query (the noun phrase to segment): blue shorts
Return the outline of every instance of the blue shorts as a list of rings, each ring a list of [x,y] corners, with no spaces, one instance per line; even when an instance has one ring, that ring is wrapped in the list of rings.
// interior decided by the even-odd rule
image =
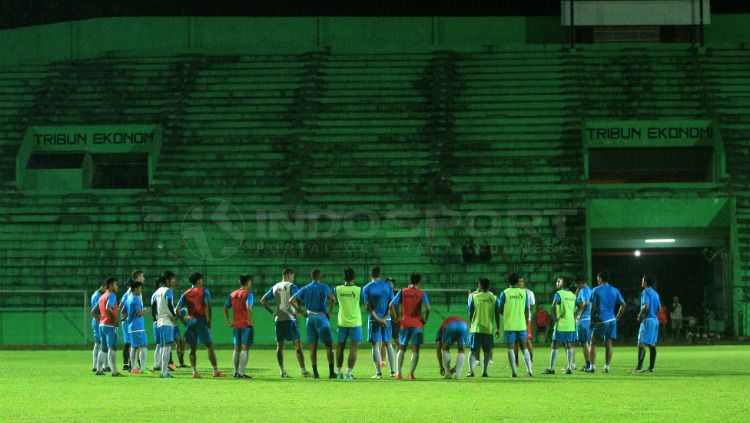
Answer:
[[[477,350],[481,348],[482,350],[487,351],[494,349],[494,339],[492,334],[480,333],[470,333],[468,339],[468,343],[471,350]]]
[[[306,320],[306,331],[307,343],[310,344],[316,343],[320,341],[327,345],[332,344],[332,333],[330,327],[329,320],[323,315],[309,315]]]
[[[614,319],[606,322],[594,324],[593,329],[592,337],[595,339],[600,339],[601,341],[605,341],[609,339],[615,340],[617,337],[617,323]]]
[[[181,338],[181,332],[179,327],[176,323],[173,327],[173,337],[176,341],[177,338]]]
[[[105,351],[110,348],[116,348],[117,344],[118,336],[118,331],[116,327],[101,325],[100,329],[102,341],[102,351]]]
[[[390,320],[388,320],[386,326],[384,327],[379,323],[375,321],[368,321],[368,342],[390,342],[392,337],[392,332]]]
[[[521,331],[504,331],[505,344],[512,344],[516,342],[526,341],[528,338],[528,333],[525,329]]]
[[[161,340],[160,333],[158,330],[157,325],[155,322],[152,325],[154,338],[155,342],[155,345],[159,345],[161,344]]]
[[[91,324],[92,330],[92,334],[95,340],[101,343],[102,340],[101,335],[99,323],[96,319],[92,319]]]
[[[574,343],[576,340],[576,331],[570,331],[562,332],[560,331],[554,330],[552,340],[562,343]]]
[[[458,321],[454,321],[445,326],[444,331],[438,331],[442,336],[440,340],[443,346],[449,346],[455,343],[460,347],[467,345],[467,341],[468,327],[462,322]]]
[[[199,342],[206,345],[212,345],[212,338],[206,320],[200,319],[189,319],[188,322],[185,333],[185,341],[190,345],[197,345]]]
[[[174,343],[173,332],[173,326],[162,326],[157,328],[157,337],[159,340],[159,345],[166,345]]]
[[[401,338],[399,338],[400,332],[400,325],[396,324],[397,325],[394,325],[392,320],[388,320],[388,324],[390,329],[392,339],[397,341]]]
[[[234,345],[252,345],[254,341],[254,331],[252,327],[248,327],[244,328],[233,328],[233,337]]]
[[[648,345],[656,345],[658,340],[659,324],[657,319],[652,318],[650,319],[646,319],[641,322],[638,335],[638,343]]]
[[[344,344],[348,342],[353,343],[359,343],[362,339],[362,326],[352,327],[343,327],[339,326],[337,329],[337,340],[339,344]]]
[[[282,321],[275,321],[275,328],[276,338],[277,342],[288,341],[295,341],[300,339],[300,337],[296,322],[297,321],[291,320],[286,320]]]
[[[147,346],[147,337],[145,331],[136,331],[138,332],[133,332],[128,335],[130,335],[131,345],[132,348],[137,348]]]
[[[423,332],[423,328],[410,327],[400,329],[399,336],[399,342],[402,346],[406,346],[410,343],[415,346],[422,345],[424,341]]]
[[[126,322],[123,321],[121,324],[121,327],[123,335],[123,340],[125,345],[130,344],[131,344],[130,334],[128,331]]]
[[[576,326],[577,331],[576,333],[577,339],[581,345],[586,343],[590,343],[591,339],[590,319],[588,319],[577,322],[577,328]]]

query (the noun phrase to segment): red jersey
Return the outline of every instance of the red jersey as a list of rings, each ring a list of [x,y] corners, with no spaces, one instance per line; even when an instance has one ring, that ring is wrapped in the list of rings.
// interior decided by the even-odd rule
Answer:
[[[394,305],[401,305],[401,319],[400,326],[402,329],[407,328],[423,328],[422,317],[422,309],[423,305],[429,304],[425,292],[417,288],[403,288],[396,296],[393,301]]]
[[[186,307],[187,309],[189,319],[198,320],[206,320],[206,304],[211,302],[211,296],[207,289],[203,287],[194,287],[184,292],[178,303],[178,307]]]
[[[233,328],[248,328],[248,306],[252,307],[253,297],[247,289],[239,289],[234,291],[229,295],[228,304],[226,304],[232,308],[233,318]]]
[[[458,317],[449,317],[444,320],[440,328],[440,331],[444,330],[447,325],[453,322],[463,322],[467,327],[468,328],[469,326],[467,322],[463,319]]]
[[[106,291],[99,299],[98,304],[100,315],[99,324],[113,327],[117,325],[116,324],[106,311],[108,303],[112,307],[113,311],[112,315],[117,317],[118,313],[118,306],[116,300],[116,295],[109,291]]]

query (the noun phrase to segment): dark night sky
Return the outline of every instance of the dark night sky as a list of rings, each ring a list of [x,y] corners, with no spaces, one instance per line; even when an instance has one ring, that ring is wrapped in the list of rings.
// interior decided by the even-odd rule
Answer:
[[[433,16],[522,16],[559,15],[560,0],[115,0],[103,1],[81,0],[0,0],[0,29],[73,20],[112,16]],[[750,13],[750,0],[712,0],[713,13]]]

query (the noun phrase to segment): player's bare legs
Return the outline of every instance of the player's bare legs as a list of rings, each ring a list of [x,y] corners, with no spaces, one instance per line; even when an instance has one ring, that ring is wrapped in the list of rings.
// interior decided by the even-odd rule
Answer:
[[[347,371],[348,375],[351,375],[351,372],[356,364],[358,348],[358,343],[354,342],[351,342],[350,344],[348,360],[347,364],[348,368]],[[342,353],[342,361],[343,359],[343,351]]]
[[[328,343],[325,343],[327,359],[329,367],[329,377],[330,379],[334,379],[336,378],[336,374],[334,371],[334,359],[333,354],[332,343],[330,342],[326,342]]]
[[[590,344],[589,355],[591,365],[589,371],[590,372],[594,372],[595,370],[596,358],[596,350],[595,341],[593,337]]]
[[[606,367],[609,368],[612,358],[613,348],[613,344],[611,339],[607,339],[605,343],[606,353]]]
[[[300,340],[295,340],[294,343],[297,358],[300,368],[303,372],[303,376],[305,376],[309,375],[305,369],[305,363],[303,351]]]
[[[339,342],[337,343],[336,354],[336,367],[339,369],[343,368],[344,350],[345,344]],[[351,358],[351,354],[350,352],[350,356]]]
[[[317,346],[318,346],[317,342],[310,344],[310,355],[311,363],[313,371],[313,378],[317,379],[319,378],[319,374],[317,366]]]
[[[414,373],[418,364],[420,347],[419,345],[413,345],[412,348],[412,354],[410,364],[410,368],[409,379],[414,379]]]
[[[212,345],[213,344],[205,344],[206,348],[207,348],[208,356],[209,361],[212,366],[213,370],[213,377],[225,377],[224,373],[220,372],[217,365],[217,361],[214,349]]]
[[[380,348],[381,342],[372,342],[372,358],[375,366],[376,372],[373,378],[378,378],[378,379],[382,377],[381,366],[380,368],[381,360],[381,352]]]
[[[394,347],[390,341],[385,341],[385,347],[390,368],[391,376],[394,376],[396,372],[396,355],[394,351]],[[398,345],[399,350],[403,346]]]
[[[197,358],[196,354],[197,344],[192,344],[191,343],[190,348],[189,358],[194,378],[200,378],[200,374],[197,371]],[[162,366],[165,366],[164,362]]]
[[[277,360],[280,372],[282,377],[288,377],[288,375],[284,367],[284,353],[283,355],[284,347],[284,341],[278,341],[276,345],[276,352]]]

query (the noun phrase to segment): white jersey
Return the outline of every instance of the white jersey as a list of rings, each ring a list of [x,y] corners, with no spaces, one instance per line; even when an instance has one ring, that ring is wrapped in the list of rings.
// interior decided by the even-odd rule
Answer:
[[[174,317],[169,308],[169,303],[171,299],[173,303],[173,294],[171,289],[167,287],[161,287],[152,295],[152,304],[156,302],[157,316],[157,327],[166,326],[174,326],[173,317]]]
[[[285,321],[294,319],[295,315],[290,304],[290,298],[296,293],[297,289],[296,285],[292,282],[282,281],[274,285],[271,290],[278,312],[275,319],[277,321]]]
[[[533,291],[527,288],[524,288],[527,294],[527,298],[529,299],[529,309],[533,308],[535,305],[535,297]],[[529,321],[531,321],[532,317],[531,313],[529,313]]]

